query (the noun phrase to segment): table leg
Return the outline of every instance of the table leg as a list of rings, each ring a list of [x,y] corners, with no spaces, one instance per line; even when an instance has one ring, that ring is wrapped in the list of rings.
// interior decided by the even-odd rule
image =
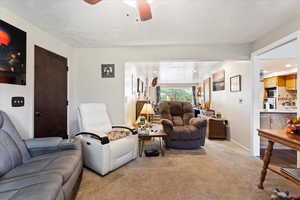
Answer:
[[[160,148],[162,156],[166,155],[165,154],[164,148],[163,145],[163,140],[162,142],[163,138],[161,136],[160,139]]]
[[[258,186],[259,189],[264,189],[263,184],[265,180],[267,174],[267,170],[271,159],[274,143],[275,142],[269,141],[268,140],[268,144],[267,149],[264,154],[264,156],[263,163],[264,161],[262,172],[261,170],[260,182]]]
[[[139,155],[141,158],[143,154],[144,144],[144,139],[140,139],[139,146]]]
[[[141,157],[141,143],[142,143],[140,138],[139,141],[139,157]]]

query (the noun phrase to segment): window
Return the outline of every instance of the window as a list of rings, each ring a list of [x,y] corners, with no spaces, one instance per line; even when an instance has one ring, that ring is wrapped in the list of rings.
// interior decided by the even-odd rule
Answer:
[[[176,101],[185,102],[189,102],[193,104],[193,95],[192,88],[187,87],[185,88],[161,88],[160,94],[161,98],[161,101]]]

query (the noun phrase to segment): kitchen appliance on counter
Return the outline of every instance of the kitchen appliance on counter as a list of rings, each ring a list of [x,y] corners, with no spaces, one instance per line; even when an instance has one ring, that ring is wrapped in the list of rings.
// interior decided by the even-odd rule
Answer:
[[[264,109],[269,111],[273,111],[277,109],[276,104],[276,98],[268,98],[264,99]]]
[[[276,98],[277,96],[277,88],[268,88],[269,89],[266,89],[268,99],[269,98]]]

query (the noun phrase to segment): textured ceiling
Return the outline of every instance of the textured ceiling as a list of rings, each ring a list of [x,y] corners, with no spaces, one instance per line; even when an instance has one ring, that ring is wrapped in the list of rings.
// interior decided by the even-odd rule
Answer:
[[[5,7],[46,31],[62,39],[73,46],[80,47],[134,46],[137,45],[173,45],[218,44],[226,44],[247,43],[253,41],[280,25],[287,22],[300,14],[300,0],[154,0],[152,5],[153,11],[153,20],[142,23],[136,22],[136,9],[118,0],[104,0],[96,5],[92,6],[85,3],[81,0],[1,0],[0,7]]]

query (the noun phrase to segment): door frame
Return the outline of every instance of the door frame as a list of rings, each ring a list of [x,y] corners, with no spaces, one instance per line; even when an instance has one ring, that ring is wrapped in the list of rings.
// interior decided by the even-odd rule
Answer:
[[[261,90],[263,89],[263,83],[260,82],[260,75],[261,66],[259,60],[259,56],[265,53],[283,45],[296,39],[297,49],[296,55],[296,60],[298,67],[298,71],[300,74],[300,31],[297,31],[270,44],[258,50],[254,51],[251,55],[251,61],[253,66],[252,69],[252,74],[251,74],[253,82],[252,95],[253,106],[251,110],[251,124],[252,128],[251,135],[251,151],[254,156],[260,156],[260,138],[257,133],[257,130],[260,126],[260,113],[262,102],[261,96],[255,94],[261,94]],[[297,91],[297,116],[300,117],[300,77],[297,80],[297,88],[299,88]],[[300,154],[298,151],[298,160],[297,158],[298,167],[300,167]]]
[[[71,136],[70,129],[70,120],[69,122],[70,116],[70,79],[69,70],[70,72],[69,60],[67,56],[64,56],[60,54],[48,49],[43,47],[40,45],[35,44],[33,50],[33,94],[32,103],[33,101],[32,108],[32,130],[33,130],[32,135],[33,139],[35,136],[35,102],[36,89],[35,84],[36,84],[35,79],[36,74],[35,73],[35,65],[36,67],[35,60],[35,55],[36,57],[35,50],[36,48],[40,48],[52,53],[58,56],[65,58],[67,62],[67,68],[68,66],[67,75],[67,98],[68,102],[67,109],[67,136],[69,137]]]

